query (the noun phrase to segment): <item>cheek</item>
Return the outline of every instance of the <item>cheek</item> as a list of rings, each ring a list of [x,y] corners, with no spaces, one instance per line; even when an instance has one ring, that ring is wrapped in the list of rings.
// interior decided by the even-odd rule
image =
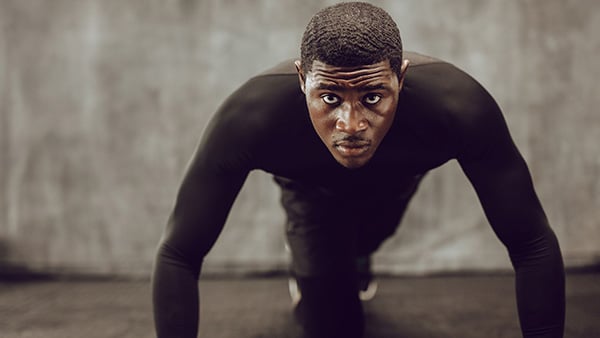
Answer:
[[[329,110],[322,104],[316,103],[310,104],[309,102],[308,109],[310,118],[314,125],[318,125],[325,128],[329,124],[331,124],[334,119],[333,115],[330,110]]]
[[[397,105],[397,100],[386,100],[380,107],[380,109],[377,115],[378,126],[379,125],[385,128],[389,128],[393,122],[396,113]]]
[[[309,106],[309,116],[312,123],[313,127],[317,133],[321,138],[325,137],[329,132],[327,131],[331,128],[328,127],[330,123],[328,115],[320,107],[316,106]]]
[[[395,114],[395,109],[380,113],[382,114],[377,116],[376,121],[372,125],[376,139],[381,139],[385,136],[391,127],[393,123]]]
[[[382,115],[388,117],[386,116],[394,115],[397,108],[398,100],[390,97],[382,102],[381,108]]]

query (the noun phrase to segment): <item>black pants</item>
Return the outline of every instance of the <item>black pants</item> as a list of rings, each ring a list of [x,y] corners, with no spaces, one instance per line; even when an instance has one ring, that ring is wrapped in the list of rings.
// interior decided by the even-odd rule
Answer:
[[[302,299],[295,311],[309,338],[324,337],[362,337],[364,329],[364,321],[362,307],[358,297],[357,284],[356,257],[372,255],[388,237],[395,232],[410,200],[416,191],[423,176],[415,176],[389,186],[342,193],[329,190],[316,186],[280,178],[274,178],[283,191],[281,201],[287,215],[286,236],[292,255],[292,271],[296,278],[302,294]]]

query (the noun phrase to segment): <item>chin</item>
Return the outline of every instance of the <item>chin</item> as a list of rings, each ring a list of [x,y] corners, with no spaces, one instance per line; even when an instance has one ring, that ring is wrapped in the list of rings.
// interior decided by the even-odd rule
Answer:
[[[369,151],[359,156],[344,156],[338,152],[335,148],[330,148],[330,152],[333,157],[339,164],[348,169],[359,169],[368,164],[371,159],[373,155],[373,152]]]
[[[370,158],[349,158],[351,159],[345,158],[341,158],[343,159],[336,159],[339,164],[348,169],[354,170],[355,169],[359,169],[366,165],[369,162]]]

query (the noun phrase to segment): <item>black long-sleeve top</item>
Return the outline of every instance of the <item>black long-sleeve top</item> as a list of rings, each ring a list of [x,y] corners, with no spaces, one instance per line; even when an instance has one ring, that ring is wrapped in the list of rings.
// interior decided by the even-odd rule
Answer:
[[[476,192],[494,232],[507,249],[516,274],[516,295],[521,326],[524,337],[563,337],[565,311],[564,270],[559,246],[534,189],[528,168],[513,141],[498,105],[485,89],[470,76],[449,63],[414,53],[405,53],[410,61],[393,124],[371,161],[362,168],[349,170],[337,163],[315,132],[310,121],[306,104],[292,61],[287,61],[247,81],[222,104],[207,127],[186,172],[156,258],[153,278],[154,312],[158,337],[196,337],[199,317],[198,280],[203,259],[217,239],[232,205],[249,172],[253,170],[262,170],[271,174],[333,191],[342,189],[345,181],[352,180],[377,194],[378,187],[388,187],[429,171],[451,160],[457,160]]]

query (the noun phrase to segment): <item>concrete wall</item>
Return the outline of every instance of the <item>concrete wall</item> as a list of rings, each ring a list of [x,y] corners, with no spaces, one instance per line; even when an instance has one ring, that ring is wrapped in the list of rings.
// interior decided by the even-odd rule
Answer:
[[[23,268],[46,272],[147,275],[183,170],[208,119],[221,101],[247,78],[282,59],[297,56],[300,36],[312,13],[333,1],[151,0],[0,0],[0,269]],[[600,78],[600,2],[592,0],[416,0],[394,1],[371,1],[387,9],[400,25],[406,48],[445,58],[473,74],[494,94],[504,111],[516,141],[530,165],[541,198],[562,245],[568,266],[600,262],[600,124],[598,82]],[[473,192],[455,163],[450,163],[428,177],[412,205],[400,231],[375,258],[379,271],[421,273],[430,271],[472,269],[503,269],[509,267],[506,255],[487,224]],[[237,200],[225,230],[207,261],[207,271],[268,269],[285,266],[282,226],[283,215],[277,204],[278,192],[266,174],[253,173]]]

